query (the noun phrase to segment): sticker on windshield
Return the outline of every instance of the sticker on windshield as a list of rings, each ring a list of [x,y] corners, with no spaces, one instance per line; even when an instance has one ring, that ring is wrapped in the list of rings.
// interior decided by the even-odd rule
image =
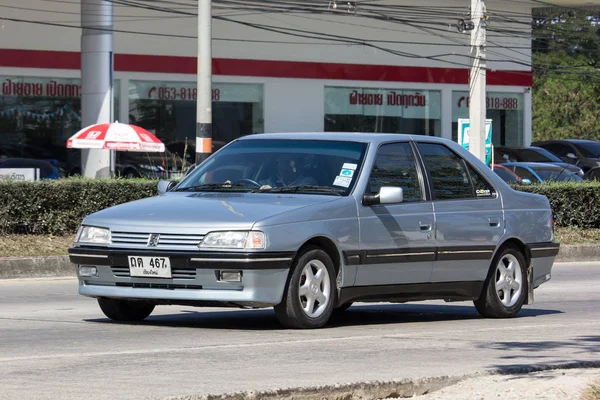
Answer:
[[[333,185],[338,186],[346,187],[347,188],[350,186],[352,179],[351,177],[341,176],[337,176],[334,181]]]
[[[357,164],[349,163],[344,163],[342,167],[342,170],[346,170],[347,169],[352,170],[356,170],[357,166]]]
[[[352,169],[342,169],[340,172],[339,176],[346,177],[352,177],[354,173],[354,170]]]
[[[477,197],[491,197],[492,195],[491,191],[488,189],[477,189],[476,192]]]

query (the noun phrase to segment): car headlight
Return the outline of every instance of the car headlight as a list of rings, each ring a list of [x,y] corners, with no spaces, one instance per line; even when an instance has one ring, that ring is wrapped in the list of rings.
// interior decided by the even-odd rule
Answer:
[[[224,231],[222,232],[212,232],[206,235],[202,242],[198,246],[202,248],[219,248],[242,249],[264,249],[266,246],[265,234],[263,232],[255,231]]]
[[[111,244],[111,233],[109,229],[97,227],[89,226],[82,226],[79,230],[76,242],[82,243],[103,244]]]

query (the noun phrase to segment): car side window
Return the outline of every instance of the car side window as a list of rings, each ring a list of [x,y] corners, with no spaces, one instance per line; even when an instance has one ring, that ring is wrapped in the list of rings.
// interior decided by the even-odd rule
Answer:
[[[561,144],[555,143],[551,143],[546,146],[547,149],[560,157],[566,157],[569,152],[572,152],[572,150],[568,148],[568,147]]]
[[[514,169],[515,173],[521,177],[522,178],[530,179],[532,183],[534,182],[538,182],[539,180],[536,176],[527,169],[519,166],[515,166]]]
[[[474,191],[477,198],[487,198],[494,197],[496,194],[495,190],[484,177],[471,166],[472,165],[467,164],[467,168],[472,182]]]
[[[410,202],[421,201],[423,198],[421,186],[419,179],[415,157],[411,147],[409,143],[394,143],[392,144],[384,144],[378,150],[374,164],[370,174],[368,192],[373,195],[377,194],[382,186],[391,186],[402,187],[403,190],[404,202]]]
[[[432,143],[418,143],[417,146],[430,176],[434,200],[459,199],[470,198],[474,197],[473,189],[467,169],[462,159],[444,145]]]

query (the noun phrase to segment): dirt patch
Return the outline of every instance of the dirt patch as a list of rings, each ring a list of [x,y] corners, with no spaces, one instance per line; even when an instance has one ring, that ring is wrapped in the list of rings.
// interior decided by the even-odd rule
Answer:
[[[74,235],[59,236],[45,235],[4,235],[0,237],[0,257],[23,256],[54,256],[67,255],[67,250],[73,243],[74,239]]]
[[[584,392],[581,398],[581,400],[600,400],[600,380],[597,380],[594,384],[590,385]]]
[[[598,400],[600,397],[588,397],[600,394],[598,385],[595,392],[590,388],[591,384],[597,381],[600,374],[600,368],[585,369],[551,370],[525,374],[493,375],[467,379],[456,384],[422,396],[416,396],[415,399],[422,400],[448,400],[452,399],[471,400],[492,399],[515,400],[526,399],[530,400],[553,399],[576,400]]]

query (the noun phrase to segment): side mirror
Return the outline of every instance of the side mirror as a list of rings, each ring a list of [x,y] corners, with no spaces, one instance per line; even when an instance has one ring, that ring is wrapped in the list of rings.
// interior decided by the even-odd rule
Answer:
[[[573,159],[577,159],[577,156],[573,153],[568,153],[567,156],[568,158]]]
[[[158,183],[158,191],[159,195],[161,195],[167,192],[176,185],[176,181],[170,180],[160,180]]]
[[[526,178],[522,178],[522,183],[526,184],[528,185],[532,183],[530,179]]]
[[[366,206],[381,204],[390,204],[399,203],[403,202],[403,189],[400,187],[393,187],[385,186],[380,188],[379,193],[375,195],[363,195],[363,204]]]

